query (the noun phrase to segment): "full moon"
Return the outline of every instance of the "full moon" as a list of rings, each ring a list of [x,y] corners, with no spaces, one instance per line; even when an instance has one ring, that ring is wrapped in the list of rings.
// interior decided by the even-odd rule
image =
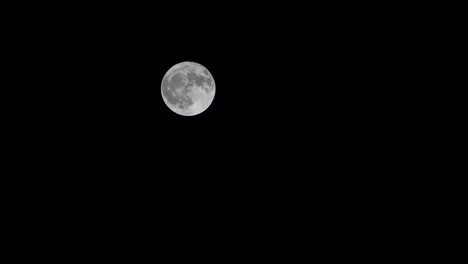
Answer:
[[[215,92],[215,85],[214,80],[210,72],[203,65],[193,62],[183,62],[175,65],[167,71],[162,81],[161,88],[161,93],[164,101],[169,108],[174,112],[180,115],[187,116],[192,116],[197,115],[205,111],[211,104],[214,98]]]

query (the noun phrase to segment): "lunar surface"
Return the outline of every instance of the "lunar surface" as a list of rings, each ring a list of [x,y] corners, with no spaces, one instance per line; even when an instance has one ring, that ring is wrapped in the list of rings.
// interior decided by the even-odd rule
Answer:
[[[164,76],[161,86],[161,90],[162,96],[167,106],[175,113],[185,116],[193,116],[204,112],[211,104],[214,98],[215,92],[215,85],[214,80],[210,73],[206,68],[199,64],[194,62],[183,62],[172,67]]]

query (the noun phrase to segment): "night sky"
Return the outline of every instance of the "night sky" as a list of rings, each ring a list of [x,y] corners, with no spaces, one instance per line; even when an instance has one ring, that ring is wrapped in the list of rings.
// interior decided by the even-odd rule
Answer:
[[[416,162],[411,155],[423,146],[419,126],[424,122],[419,105],[424,103],[421,84],[429,60],[426,56],[434,25],[411,12],[400,16],[385,15],[384,11],[368,12],[363,7],[285,6],[274,4],[260,7],[223,4],[213,5],[210,15],[205,15],[203,8],[188,5],[135,9],[122,6],[87,9],[74,15],[63,14],[62,23],[49,23],[58,28],[49,33],[39,33],[35,39],[54,38],[53,44],[41,44],[41,61],[48,59],[59,78],[53,82],[65,90],[51,111],[58,118],[50,121],[62,143],[59,161],[66,175],[73,175],[81,197],[79,211],[92,230],[105,230],[106,253],[138,258],[141,263],[181,263],[182,259],[200,258],[218,260],[210,251],[242,260],[241,254],[266,253],[276,238],[270,230],[283,230],[277,226],[290,226],[293,233],[301,231],[293,228],[310,223],[321,226],[315,235],[342,230],[338,219],[352,212],[369,213],[365,208],[382,208],[388,201],[382,197],[398,179],[403,181],[404,166]],[[216,95],[210,107],[202,114],[191,117],[178,116],[165,105],[160,92],[162,78],[169,68],[183,61],[198,62],[209,70],[216,82]],[[277,231],[279,237],[288,237],[288,231]],[[334,241],[328,240],[320,244],[326,249]],[[250,249],[235,249],[238,242]],[[407,180],[403,186],[410,186],[415,181]],[[258,242],[266,237],[269,243]]]

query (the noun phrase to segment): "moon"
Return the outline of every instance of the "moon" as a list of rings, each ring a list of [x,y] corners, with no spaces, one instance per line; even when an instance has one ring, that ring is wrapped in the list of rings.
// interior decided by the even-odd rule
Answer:
[[[184,116],[192,116],[197,115],[205,111],[210,106],[214,99],[215,93],[215,84],[214,79],[209,71],[205,67],[198,63],[194,62],[181,62],[170,68],[166,73],[163,78],[161,86],[161,91],[162,97],[166,105],[175,113]]]

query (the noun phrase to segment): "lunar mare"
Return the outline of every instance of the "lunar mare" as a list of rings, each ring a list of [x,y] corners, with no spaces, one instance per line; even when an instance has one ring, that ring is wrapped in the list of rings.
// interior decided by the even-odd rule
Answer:
[[[186,116],[191,116],[199,114],[205,111],[211,104],[215,95],[215,83],[213,78],[209,71],[203,66],[194,62],[182,62],[170,68],[164,76],[161,86],[161,93],[164,101],[170,110],[178,114]],[[177,79],[173,79],[179,72],[182,77],[181,83],[177,84]]]

